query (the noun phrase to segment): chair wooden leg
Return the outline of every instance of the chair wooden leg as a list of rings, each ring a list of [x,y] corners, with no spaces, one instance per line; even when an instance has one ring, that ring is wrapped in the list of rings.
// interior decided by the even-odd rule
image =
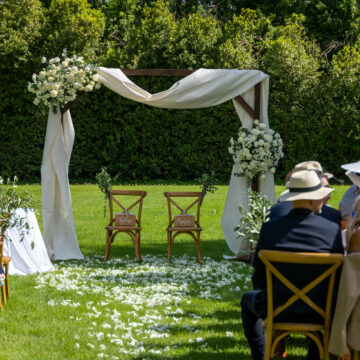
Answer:
[[[4,285],[1,287],[2,297],[2,298],[4,302],[5,305],[6,303],[6,293],[5,291],[6,285]]]
[[[266,340],[265,345],[266,343],[265,352],[264,360],[270,360],[271,358],[272,339],[273,334],[272,333],[272,326],[269,326],[268,324],[266,331]]]
[[[353,350],[352,353],[353,353],[352,358],[354,360],[359,360],[360,356],[360,351],[356,350]]]
[[[200,232],[197,233],[196,244],[197,252],[198,260],[200,264],[202,263],[202,259],[200,249]]]
[[[143,260],[142,259],[141,246],[141,234],[142,233],[138,232],[138,253],[139,261]]]
[[[170,260],[171,253],[172,241],[172,234],[169,230],[168,233],[168,251],[167,262],[171,261]]]
[[[110,231],[107,230],[106,233],[106,249],[104,259],[104,263],[109,258],[111,247],[111,235]]]
[[[6,294],[8,298],[10,297],[9,280],[9,264],[6,265],[5,276],[5,282],[6,290]]]
[[[140,250],[139,247],[140,243],[139,238],[140,234],[137,230],[135,233],[134,245],[135,247],[135,252],[136,260],[139,261],[141,260]]]

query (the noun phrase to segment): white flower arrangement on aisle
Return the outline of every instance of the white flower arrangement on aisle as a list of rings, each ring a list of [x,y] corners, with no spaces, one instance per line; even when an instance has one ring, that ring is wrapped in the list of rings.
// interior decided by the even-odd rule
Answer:
[[[62,108],[69,102],[74,101],[80,94],[100,88],[99,76],[96,72],[94,65],[85,63],[83,57],[75,55],[68,57],[65,49],[62,55],[62,61],[58,56],[49,60],[46,67],[41,70],[39,74],[33,74],[32,81],[28,83],[28,91],[35,94],[34,105],[43,105],[52,109],[55,113],[58,105]],[[44,56],[41,61],[45,64],[47,60]]]
[[[242,176],[246,176],[251,179],[257,176],[262,180],[265,179],[265,175],[268,170],[273,174],[281,158],[283,158],[284,154],[282,150],[283,146],[283,142],[279,133],[275,133],[272,129],[266,130],[265,124],[261,123],[257,120],[254,120],[254,127],[251,131],[243,127],[239,129],[237,139],[231,138],[230,141],[229,153],[232,155],[234,162],[237,166],[238,170],[234,175],[239,177]]]

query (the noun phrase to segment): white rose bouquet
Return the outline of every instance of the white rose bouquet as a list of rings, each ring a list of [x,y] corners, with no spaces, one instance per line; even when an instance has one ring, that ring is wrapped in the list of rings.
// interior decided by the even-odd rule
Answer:
[[[249,131],[248,129],[241,127],[238,132],[238,137],[235,139],[231,137],[230,142],[229,152],[232,156],[234,161],[238,168],[238,171],[233,175],[238,176],[246,176],[251,179],[257,176],[261,179],[265,179],[265,173],[268,171],[275,174],[275,170],[280,160],[284,155],[282,151],[283,143],[279,133],[275,133],[272,129],[266,130],[265,124],[261,123],[257,120],[255,120],[253,129]]]
[[[75,100],[81,94],[100,88],[99,77],[95,70],[95,66],[84,62],[83,57],[79,57],[75,55],[68,57],[65,49],[62,55],[62,59],[56,57],[49,60],[46,67],[42,69],[39,74],[33,74],[32,81],[28,83],[28,91],[35,94],[34,105],[44,105],[49,108],[52,108],[55,113],[58,105],[62,108],[68,103]],[[42,63],[46,63],[47,59],[43,56]]]

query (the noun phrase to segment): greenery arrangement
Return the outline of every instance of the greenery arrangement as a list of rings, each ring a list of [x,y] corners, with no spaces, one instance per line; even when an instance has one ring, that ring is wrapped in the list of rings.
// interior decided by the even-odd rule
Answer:
[[[101,85],[94,65],[85,63],[83,57],[75,55],[68,57],[65,48],[62,54],[62,60],[58,57],[53,58],[48,61],[48,65],[37,74],[32,74],[32,82],[28,82],[28,92],[35,94],[34,105],[43,105],[52,109],[55,114],[58,106],[63,107],[69,102],[74,101],[80,93],[89,92],[94,89],[99,89]],[[43,56],[41,63],[45,64],[48,60]]]
[[[195,180],[200,184],[202,192],[201,196],[200,205],[201,206],[206,194],[209,192],[210,193],[214,193],[214,191],[218,189],[215,185],[218,181],[215,176],[215,172],[213,170],[210,174],[206,173],[205,173],[199,178]]]
[[[266,130],[265,124],[261,123],[260,124],[258,119],[254,120],[254,125],[253,129],[249,131],[246,127],[241,127],[238,132],[238,138],[230,138],[230,143],[229,152],[232,156],[234,161],[238,168],[238,172],[235,173],[236,176],[246,176],[251,179],[258,175],[261,179],[265,179],[266,172],[270,171],[270,173],[274,174],[280,160],[285,155],[282,151],[283,143],[279,133],[275,133],[272,129]]]
[[[110,174],[108,172],[106,167],[102,167],[100,172],[96,174],[96,181],[100,191],[104,193],[105,204],[104,205],[104,217],[106,216],[106,212],[107,204],[110,208],[110,194],[113,186],[119,175],[114,176],[116,177],[111,178]]]
[[[248,210],[242,206],[239,206],[240,218],[239,223],[234,229],[237,233],[237,237],[245,240],[249,241],[250,245],[250,252],[254,252],[256,247],[262,224],[267,221],[267,216],[270,208],[272,204],[270,200],[263,194],[250,190],[248,192],[248,204],[249,208]]]
[[[23,230],[20,234],[20,241],[24,239],[25,232],[29,230],[29,224],[27,223],[25,218],[17,214],[16,210],[20,208],[24,209],[26,211],[33,208],[33,200],[32,196],[29,192],[25,191],[20,191],[17,186],[18,179],[15,175],[12,181],[9,177],[5,184],[2,177],[0,177],[0,228],[3,233],[4,231],[4,236],[6,239],[6,234],[5,232],[8,228],[17,227]]]

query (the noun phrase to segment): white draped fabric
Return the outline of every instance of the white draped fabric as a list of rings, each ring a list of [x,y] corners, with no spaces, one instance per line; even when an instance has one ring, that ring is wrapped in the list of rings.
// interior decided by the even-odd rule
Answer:
[[[53,260],[83,259],[76,236],[73,218],[71,199],[68,175],[68,170],[75,134],[69,110],[64,114],[62,123],[61,118],[60,108],[58,108],[56,113],[49,112],[41,171],[42,195],[43,235],[49,257]]]
[[[261,113],[260,120],[268,125],[267,111],[268,91],[268,76],[260,71],[250,70],[200,69],[179,81],[167,90],[152,95],[135,84],[119,69],[112,69],[100,67],[98,71],[102,84],[126,98],[152,106],[164,108],[181,109],[209,107],[220,104],[241,95],[252,106],[254,102],[254,86],[261,82]],[[42,169],[44,237],[48,251],[54,259],[78,258],[82,256],[77,244],[72,215],[68,178],[68,169],[73,139],[73,129],[69,112],[66,113],[63,126],[61,126],[59,111],[58,114],[50,114],[48,124]],[[238,204],[247,205],[247,197],[248,181],[244,178],[237,178],[232,175],[222,220],[222,226],[228,246],[236,254],[240,251],[241,245],[233,230],[239,219]],[[266,180],[260,183],[260,190],[268,196],[271,200],[275,200],[273,175],[268,174]],[[244,110],[234,101],[235,108],[243,125],[252,128],[252,120]]]
[[[4,242],[4,255],[11,256],[12,260],[9,266],[9,275],[25,275],[35,273],[41,273],[55,269],[54,268],[48,256],[35,214],[32,210],[26,213],[23,209],[17,209],[17,215],[25,219],[30,228],[29,232],[24,232],[20,227],[8,228],[5,234],[7,239]],[[21,242],[22,235],[25,236]]]

